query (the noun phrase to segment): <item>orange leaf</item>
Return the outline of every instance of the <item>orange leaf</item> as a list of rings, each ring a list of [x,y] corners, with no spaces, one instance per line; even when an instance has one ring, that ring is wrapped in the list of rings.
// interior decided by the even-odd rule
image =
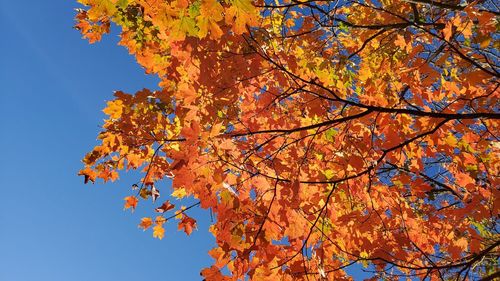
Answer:
[[[147,217],[141,219],[141,224],[140,222],[139,227],[143,229],[144,230],[145,230],[152,226],[153,223],[151,218]]]
[[[192,234],[193,228],[196,228],[196,220],[186,215],[184,215],[180,222],[178,224],[178,229],[180,230],[182,230],[188,235]]]
[[[138,201],[138,199],[134,196],[129,196],[124,198],[125,202],[124,209],[127,209],[132,208],[134,210],[136,208]]]

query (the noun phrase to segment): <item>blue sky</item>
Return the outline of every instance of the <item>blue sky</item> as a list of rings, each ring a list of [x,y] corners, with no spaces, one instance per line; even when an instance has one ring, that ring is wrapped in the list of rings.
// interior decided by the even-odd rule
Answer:
[[[212,262],[207,252],[213,245],[213,239],[206,229],[210,218],[209,213],[195,210],[194,214],[200,221],[199,231],[187,237],[171,224],[163,241],[152,238],[151,232],[144,232],[136,227],[143,214],[140,209],[133,214],[123,211],[123,197],[129,195],[131,184],[138,180],[137,175],[125,175],[115,184],[84,185],[77,173],[82,166],[80,160],[96,143],[96,137],[104,117],[102,110],[106,100],[111,99],[114,90],[133,92],[145,87],[155,88],[158,80],[146,75],[124,48],[116,45],[118,38],[115,34],[107,36],[99,44],[89,45],[72,26],[76,0],[26,1],[0,0],[0,83],[0,145],[2,149],[0,167],[1,190],[0,219],[0,281],[115,280],[200,280],[199,270]]]

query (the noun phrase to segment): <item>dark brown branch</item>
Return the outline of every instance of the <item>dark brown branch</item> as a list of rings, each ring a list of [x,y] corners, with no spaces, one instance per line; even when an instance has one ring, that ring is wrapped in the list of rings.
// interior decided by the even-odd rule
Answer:
[[[437,7],[446,9],[455,10],[462,10],[466,8],[466,6],[460,6],[449,4],[443,2],[439,2],[430,0],[404,0],[405,2],[422,4],[426,4]]]

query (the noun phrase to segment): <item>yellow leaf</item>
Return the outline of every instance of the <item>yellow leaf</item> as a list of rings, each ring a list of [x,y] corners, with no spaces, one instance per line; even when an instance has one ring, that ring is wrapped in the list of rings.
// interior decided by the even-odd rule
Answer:
[[[91,9],[88,11],[89,19],[93,21],[96,21],[103,17],[110,17],[114,15],[117,11],[117,9],[115,5],[112,1],[108,0],[102,0],[98,1],[94,0],[79,0],[77,1],[85,5],[92,5]]]
[[[324,174],[327,180],[331,180],[329,179],[333,178],[334,174],[334,171],[330,169],[328,169],[324,171]]]
[[[454,135],[450,134],[445,138],[445,143],[453,147],[456,147],[458,142],[457,141],[456,137]]]
[[[180,151],[180,145],[178,143],[174,143],[170,145],[170,148],[176,151]]]
[[[110,118],[115,119],[116,119],[120,118],[123,112],[123,103],[121,100],[117,100],[115,101],[111,101],[107,102],[107,107],[102,111],[106,114],[110,116]]]
[[[364,259],[367,259],[369,256],[367,252],[365,251],[363,251],[360,253],[360,257],[363,258],[363,259],[364,260],[361,260],[361,262],[364,268],[368,267],[368,262],[369,261],[365,260]]]
[[[181,206],[181,209],[176,211],[175,214],[175,218],[177,219],[181,219],[183,215],[183,213],[186,208],[185,206]]]
[[[205,0],[201,2],[200,15],[196,17],[198,28],[199,26],[198,37],[202,38],[206,36],[210,32],[211,38],[216,39],[220,37],[223,33],[218,24],[223,18],[223,8],[221,4],[217,1],[213,0]]]
[[[160,225],[156,225],[153,229],[153,237],[160,239],[160,240],[164,237],[164,233],[165,231],[162,225],[158,224]]]
[[[399,180],[394,180],[393,183],[395,186],[402,187],[403,185],[403,183]]]
[[[358,77],[361,81],[365,81],[369,79],[373,76],[371,71],[366,65],[365,67],[361,67],[358,73]]]
[[[231,5],[226,11],[226,22],[233,25],[234,31],[237,34],[243,34],[246,30],[246,24],[251,25],[256,23],[258,15],[256,8],[252,4],[250,0],[233,0]]]
[[[185,197],[186,197],[187,193],[185,189],[183,188],[179,188],[175,190],[171,195],[177,198],[177,199],[181,199]]]

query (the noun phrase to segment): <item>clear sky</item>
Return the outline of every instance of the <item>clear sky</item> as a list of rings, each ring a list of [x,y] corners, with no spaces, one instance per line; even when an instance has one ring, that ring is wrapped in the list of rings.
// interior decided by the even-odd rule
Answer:
[[[123,197],[130,195],[130,185],[138,180],[138,174],[123,175],[115,184],[83,185],[83,178],[76,176],[82,166],[80,159],[97,144],[96,137],[104,117],[102,110],[114,91],[121,90],[132,93],[145,87],[156,88],[157,78],[146,75],[124,48],[116,45],[118,40],[116,33],[106,36],[102,42],[90,46],[73,28],[74,8],[79,7],[74,0],[34,1],[0,0],[0,146],[1,150],[0,169],[1,202],[0,207],[0,281],[40,281],[163,280],[201,280],[199,270],[212,264],[207,252],[215,243],[207,231],[210,214],[199,209],[189,213],[199,220],[199,229],[189,237],[178,231],[175,224],[169,224],[163,241],[152,238],[151,232],[145,233],[136,227],[142,216],[151,214],[152,208],[144,208],[132,213],[123,211]]]

